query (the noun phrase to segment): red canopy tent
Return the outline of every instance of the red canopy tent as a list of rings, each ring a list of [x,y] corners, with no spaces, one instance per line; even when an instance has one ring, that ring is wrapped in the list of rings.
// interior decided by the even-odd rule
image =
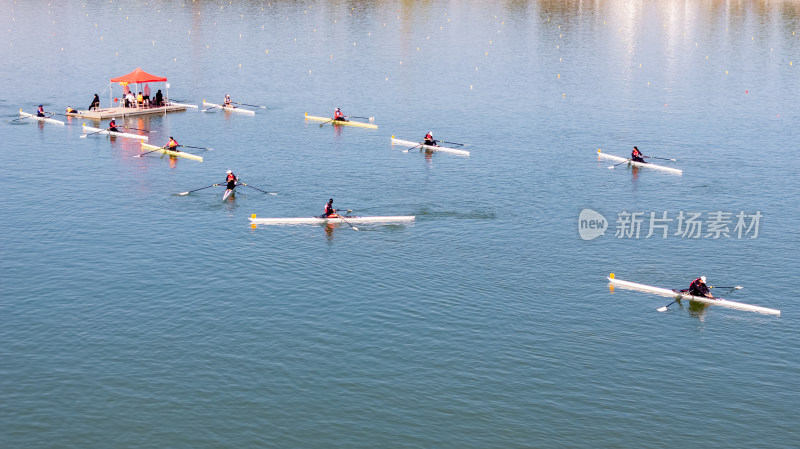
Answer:
[[[109,81],[114,82],[137,83],[156,82],[166,82],[167,78],[163,77],[159,77],[148,73],[137,67],[134,71],[130,73],[117,78],[113,78]]]
[[[128,84],[136,84],[152,82],[167,82],[167,77],[161,77],[150,74],[137,67],[133,72],[119,77],[110,79],[110,83],[118,82],[124,86]],[[166,84],[167,93],[166,98],[169,98],[168,90],[170,84]],[[110,102],[112,97],[111,90],[109,90]],[[137,88],[137,94],[138,92],[138,86]],[[113,102],[111,102],[112,106]]]

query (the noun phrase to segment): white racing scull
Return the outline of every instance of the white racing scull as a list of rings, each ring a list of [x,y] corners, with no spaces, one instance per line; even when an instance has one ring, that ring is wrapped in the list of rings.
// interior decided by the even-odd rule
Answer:
[[[40,121],[44,122],[57,124],[61,125],[65,125],[65,122],[61,121],[48,117],[42,117],[24,112],[20,109],[19,113],[21,117],[30,118]]]
[[[226,106],[218,104],[210,103],[203,100],[203,105],[206,109],[202,110],[204,112],[215,109],[220,109],[233,112],[255,115],[255,111],[250,110],[237,107],[230,106]]]
[[[420,142],[409,141],[397,139],[392,135],[391,140],[392,144],[402,145],[414,147],[418,147],[424,150],[445,152],[460,155],[469,156],[470,152],[469,151],[439,146],[425,145]]]
[[[104,129],[87,126],[86,124],[83,124],[83,133],[92,134],[92,133],[99,134],[103,134],[112,136],[129,138],[142,140],[143,141],[147,141],[149,137],[145,136],[136,134],[120,132],[114,132],[107,129]]]
[[[597,152],[599,157],[621,163],[627,161],[627,165],[641,167],[645,167],[668,172],[676,174],[682,174],[682,170],[663,166],[645,162],[638,162],[630,160],[630,158],[624,158],[619,156],[611,155],[603,153],[599,148]]]
[[[713,298],[693,296],[679,291],[642,284],[616,279],[613,272],[607,278],[611,285],[629,289],[647,292],[677,299],[686,299],[706,304],[714,305],[742,310],[751,311],[766,314],[770,314],[780,316],[780,310],[732,301],[720,298]]]
[[[349,216],[342,216],[345,219],[329,217],[324,218],[320,217],[296,218],[257,218],[254,213],[249,220],[254,224],[276,225],[285,224],[315,224],[338,223],[381,223],[408,222],[415,220],[415,216],[373,216],[369,217]]]

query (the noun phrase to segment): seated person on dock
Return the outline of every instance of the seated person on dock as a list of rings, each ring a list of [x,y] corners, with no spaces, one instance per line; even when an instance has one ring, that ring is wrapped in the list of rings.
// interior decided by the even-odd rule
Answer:
[[[159,89],[156,94],[155,97],[155,106],[160,107],[158,106],[163,106],[163,101],[164,103],[163,96],[163,95],[160,89]]]
[[[89,111],[96,110],[100,108],[100,102],[98,94],[95,94],[91,104],[90,105],[88,109]]]
[[[137,96],[137,104],[138,106],[142,106],[144,103],[144,98],[142,94],[140,92]]]
[[[347,121],[346,118],[339,108],[337,107],[335,110],[334,117],[334,121],[341,121],[345,122]]]
[[[637,146],[634,146],[631,155],[631,160],[637,162],[646,163],[643,158],[644,158],[644,155],[638,150]]]

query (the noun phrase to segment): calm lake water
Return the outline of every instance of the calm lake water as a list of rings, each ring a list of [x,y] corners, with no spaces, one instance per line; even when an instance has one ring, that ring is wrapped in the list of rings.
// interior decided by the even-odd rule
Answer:
[[[800,373],[798,184],[800,7],[796,2],[459,1],[401,2],[132,1],[8,1],[0,3],[1,92],[0,217],[0,445],[4,448],[434,447],[438,448],[607,447],[797,447]],[[19,111],[85,109],[96,92],[105,108],[123,89],[109,80],[138,68],[169,79],[171,98],[196,105],[224,99],[268,107],[252,116],[201,110],[123,120],[124,126],[149,130],[150,142],[161,146],[172,136],[205,158],[204,162],[142,156],[137,141],[96,135],[81,139],[83,119],[61,117],[67,126],[16,119]],[[606,286],[611,271],[620,279],[679,289],[703,274],[713,286],[744,286],[726,298],[782,310],[780,317],[682,302],[657,313],[671,298]],[[247,217],[304,217],[319,214],[330,197],[357,215],[416,215],[412,225],[251,226]],[[390,136],[417,142],[428,131],[445,141],[468,144],[469,157],[391,146]],[[597,151],[627,157],[634,144],[661,165],[683,169],[682,176],[598,159]],[[330,116],[336,106],[352,116],[374,117],[377,130],[306,123],[304,114]],[[240,186],[234,200],[221,201],[222,187],[175,195],[223,181],[227,169],[271,195]],[[591,241],[577,224],[582,210],[608,229]],[[640,234],[626,224],[641,219]]]

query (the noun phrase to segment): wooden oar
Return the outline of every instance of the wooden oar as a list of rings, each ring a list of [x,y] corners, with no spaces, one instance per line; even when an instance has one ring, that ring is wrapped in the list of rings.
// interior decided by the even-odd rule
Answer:
[[[185,196],[192,192],[194,192],[208,188],[221,185],[223,184],[214,184],[212,185],[201,188],[196,189],[184,192],[178,193],[177,195],[181,196]]]
[[[643,156],[643,158],[648,158],[664,160],[671,161],[677,161],[676,159],[672,158],[665,158],[649,156]]]
[[[89,136],[90,135],[96,134],[100,133],[104,131],[108,131],[110,129],[108,128],[104,129],[102,129],[102,130],[86,134],[84,134],[80,135],[80,138],[85,138]]]
[[[623,161],[612,166],[607,167],[610,169],[616,168],[615,167],[624,163],[630,162],[631,160],[630,158]]]
[[[239,184],[255,189],[264,193],[266,193],[272,195],[277,195],[277,193],[269,192],[266,191],[256,187],[248,185],[248,184],[241,182]]]
[[[199,147],[195,146],[183,145],[177,145],[180,147],[192,148],[197,149],[205,150],[209,151],[213,150],[213,148]]]
[[[233,102],[236,104],[253,107],[265,109],[267,109],[266,106],[254,105],[242,103],[237,102]]]

